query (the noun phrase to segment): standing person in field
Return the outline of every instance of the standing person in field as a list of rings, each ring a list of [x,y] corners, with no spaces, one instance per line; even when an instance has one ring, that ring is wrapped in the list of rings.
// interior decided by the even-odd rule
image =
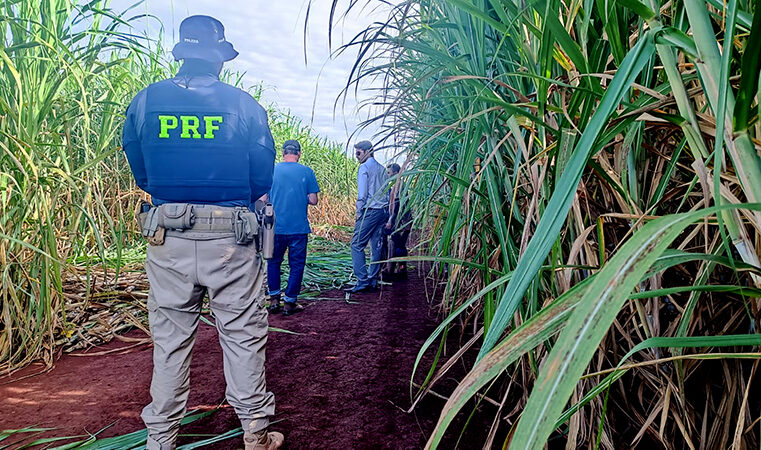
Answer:
[[[141,218],[142,231],[151,245],[147,248],[146,270],[150,283],[148,303],[150,327],[154,344],[150,403],[141,413],[148,430],[147,449],[174,449],[189,394],[190,362],[204,296],[208,292],[223,352],[227,400],[237,413],[243,427],[245,450],[274,450],[283,446],[283,434],[267,431],[275,406],[273,394],[265,389],[265,349],[268,327],[264,302],[262,262],[254,241],[258,222],[247,206],[271,188],[275,152],[266,112],[249,94],[218,80],[223,64],[239,55],[224,37],[224,26],[210,16],[191,16],[181,22],[178,43],[172,51],[175,58],[184,62],[175,77],[152,84],[135,96],[127,110],[122,142],[137,185],[152,196],[153,205],[145,205]]]
[[[360,165],[358,172],[358,198],[356,204],[356,221],[351,243],[351,252],[354,274],[357,279],[357,284],[348,291],[352,293],[365,292],[377,289],[378,277],[381,268],[377,261],[384,259],[383,250],[383,228],[388,219],[388,209],[389,197],[386,188],[387,175],[384,166],[377,162],[373,156],[374,150],[371,142],[366,140],[356,143],[355,148],[355,153]],[[369,241],[371,249],[371,264],[368,272],[364,250]]]
[[[272,187],[268,198],[274,207],[276,220],[273,257],[268,261],[267,277],[270,299],[270,313],[276,313],[282,311],[284,315],[291,315],[303,311],[303,306],[297,304],[297,299],[300,292],[306,260],[308,235],[311,231],[308,219],[308,205],[317,205],[319,189],[315,175],[312,169],[299,163],[301,148],[297,140],[288,140],[282,145],[283,161],[275,166]],[[280,300],[282,294],[281,285],[281,267],[286,249],[288,253],[289,276],[286,289],[284,293],[284,304],[281,308]]]
[[[389,218],[385,226],[385,233],[389,235],[391,241],[388,252],[388,259],[404,257],[408,256],[407,241],[411,230],[412,222],[412,216],[411,212],[400,200],[402,192],[402,185],[400,175],[401,168],[396,162],[388,165],[386,169],[388,177],[394,178],[394,184],[391,190],[389,204]],[[384,279],[407,279],[407,273],[406,262],[389,262],[384,273]]]

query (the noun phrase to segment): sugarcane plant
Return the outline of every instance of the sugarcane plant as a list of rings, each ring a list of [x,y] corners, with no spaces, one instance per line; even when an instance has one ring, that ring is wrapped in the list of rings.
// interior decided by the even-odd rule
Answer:
[[[105,8],[105,2],[93,1],[81,5],[68,0],[40,1],[3,1],[0,10],[0,33],[4,46],[0,53],[0,372],[5,373],[41,356],[49,363],[57,335],[67,330],[64,308],[66,297],[62,290],[70,258],[85,254],[101,254],[112,243],[123,245],[133,227],[128,171],[117,142],[126,99],[158,63],[143,43],[125,29],[126,18]]]
[[[660,1],[656,0],[415,0],[392,5],[387,20],[373,24],[335,52],[358,52],[345,94],[368,79],[382,83],[376,103],[385,113],[372,119],[382,128],[380,139],[403,149],[407,159],[403,176],[407,201],[425,235],[420,250],[435,262],[433,272],[447,281],[441,305],[443,321],[421,348],[415,370],[424,372],[423,388],[412,393],[416,402],[463,360],[470,368],[443,408],[427,447],[456,443],[466,430],[468,410],[488,408],[480,399],[495,397],[491,430],[483,435],[483,447],[543,448],[549,439],[563,439],[568,447],[624,448],[648,441],[669,448],[721,448],[759,445],[759,405],[752,395],[759,355],[759,256],[761,181],[758,109],[761,21],[755,14],[758,2],[705,0]],[[422,356],[431,350],[434,356],[431,367],[421,367]],[[449,429],[452,421],[463,416],[460,430]],[[452,339],[460,343],[456,352],[446,351]],[[347,9],[381,2],[351,2]]]

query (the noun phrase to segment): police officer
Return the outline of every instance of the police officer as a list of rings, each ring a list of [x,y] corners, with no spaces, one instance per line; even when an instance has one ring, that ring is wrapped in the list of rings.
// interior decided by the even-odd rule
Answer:
[[[266,112],[249,94],[218,80],[223,64],[239,55],[224,37],[224,27],[218,20],[207,16],[190,16],[180,24],[180,41],[173,49],[173,56],[184,63],[174,78],[152,84],[137,94],[129,106],[124,127],[123,145],[137,185],[152,196],[153,207],[142,215],[143,233],[148,239],[146,270],[150,283],[148,302],[149,319],[154,345],[150,404],[143,409],[142,417],[148,429],[147,449],[173,449],[188,398],[190,361],[204,295],[208,293],[223,353],[227,400],[234,408],[243,426],[245,449],[278,449],[283,443],[283,434],[267,431],[269,419],[274,413],[274,395],[266,390],[264,368],[268,324],[262,289],[263,274],[254,239],[257,232],[256,216],[246,208],[271,188],[275,152]]]

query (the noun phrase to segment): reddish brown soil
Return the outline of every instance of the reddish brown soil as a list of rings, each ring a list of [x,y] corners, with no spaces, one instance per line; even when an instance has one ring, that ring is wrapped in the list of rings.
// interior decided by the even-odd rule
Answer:
[[[273,428],[285,433],[287,448],[357,449],[362,448],[422,448],[444,402],[436,397],[426,398],[411,415],[404,411],[410,406],[409,379],[417,351],[437,323],[428,305],[422,280],[412,279],[383,289],[380,293],[354,295],[355,304],[345,303],[343,292],[334,291],[321,294],[331,300],[306,302],[306,311],[293,317],[271,316],[269,325],[290,330],[300,334],[270,333],[267,351],[267,384],[276,395],[277,413]],[[30,378],[18,379],[39,368],[31,367],[9,379],[0,379],[0,429],[16,429],[32,425],[58,428],[42,436],[69,436],[96,432],[108,426],[99,436],[105,437],[127,433],[143,428],[139,412],[149,401],[149,386],[152,363],[150,345],[145,345],[122,352],[94,357],[64,356],[57,361],[53,370]],[[189,408],[211,409],[224,402],[225,385],[222,370],[222,356],[215,329],[203,323],[199,327],[192,365]],[[222,411],[184,427],[180,433],[219,434],[240,426],[230,406],[223,406]],[[241,448],[240,437],[218,444],[213,448]],[[124,347],[125,343],[113,342],[92,352]],[[140,333],[134,330],[129,336],[139,337]],[[183,438],[183,443],[199,439]]]

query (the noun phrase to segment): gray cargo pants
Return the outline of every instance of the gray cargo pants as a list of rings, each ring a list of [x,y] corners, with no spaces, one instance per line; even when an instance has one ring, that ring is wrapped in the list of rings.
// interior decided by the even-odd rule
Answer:
[[[153,358],[154,366],[150,392],[153,401],[142,410],[142,417],[148,429],[147,449],[173,449],[186,408],[189,391],[189,374],[192,348],[195,340],[204,294],[208,292],[223,353],[227,400],[235,410],[245,430],[258,431],[269,426],[269,416],[274,415],[274,395],[266,390],[264,365],[268,322],[264,303],[262,266],[254,245],[237,245],[232,235],[187,230],[179,238],[177,232],[168,232],[164,245],[147,247],[146,269],[150,284],[148,302],[149,320],[154,346]]]

